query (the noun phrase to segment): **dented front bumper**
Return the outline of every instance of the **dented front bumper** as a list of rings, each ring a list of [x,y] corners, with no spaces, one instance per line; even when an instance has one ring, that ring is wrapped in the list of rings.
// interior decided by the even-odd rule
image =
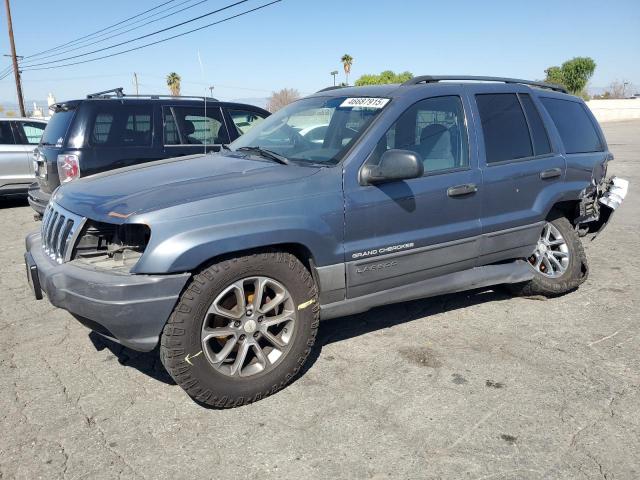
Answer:
[[[581,195],[580,211],[579,216],[575,222],[577,229],[581,236],[593,234],[592,241],[603,230],[608,223],[613,213],[622,203],[628,192],[629,184],[627,180],[614,176],[584,190]]]

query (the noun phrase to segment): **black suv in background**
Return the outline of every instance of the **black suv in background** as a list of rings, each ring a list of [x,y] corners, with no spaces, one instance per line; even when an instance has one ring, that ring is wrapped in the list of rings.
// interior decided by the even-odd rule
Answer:
[[[160,95],[136,96],[125,95],[121,88],[89,95],[86,99],[63,102],[52,106],[53,115],[34,154],[34,168],[37,181],[29,189],[28,197],[30,205],[39,215],[43,213],[52,193],[60,184],[100,172],[161,159],[219,150],[223,144],[231,142],[250,129],[254,124],[270,115],[268,111],[251,105],[218,101],[212,98],[164,96]]]

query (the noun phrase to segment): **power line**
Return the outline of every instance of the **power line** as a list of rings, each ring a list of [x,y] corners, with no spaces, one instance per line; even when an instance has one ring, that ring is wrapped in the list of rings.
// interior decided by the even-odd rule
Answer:
[[[39,54],[30,55],[24,58],[32,58],[38,56],[42,57],[38,59],[38,61],[58,56],[70,52],[80,50],[105,41],[115,37],[117,37],[159,21],[182,12],[211,0],[201,0],[194,4],[185,7],[181,9],[167,14],[161,17],[151,20],[149,19],[163,13],[190,2],[194,0],[186,0],[173,6],[132,23],[115,29],[109,32],[98,35],[92,39],[88,39],[89,43],[84,42],[71,48],[47,55],[41,56],[43,52]],[[143,22],[148,19],[150,21],[134,27],[131,26]],[[128,28],[127,30],[121,31],[124,28]],[[95,40],[98,38],[102,38],[99,40]],[[119,31],[119,33],[113,33]]]
[[[227,10],[243,3],[245,3],[250,0],[240,0],[236,2],[225,6],[207,13],[179,23],[138,37],[99,49],[84,53],[51,61],[24,65],[26,67],[36,67],[44,65],[48,65],[78,58],[90,55],[121,46],[170,30],[215,14],[225,10]]]
[[[223,19],[191,30],[149,43],[122,51],[86,60],[64,64],[45,67],[33,68],[25,68],[24,71],[29,71],[46,70],[87,63],[124,54],[129,52],[138,50],[174,39],[198,31],[211,27],[256,11],[280,2],[283,0],[273,0],[273,1]]]
[[[127,22],[135,18],[137,18],[147,13],[162,7],[177,0],[168,0],[161,4],[121,21],[101,29],[89,34],[79,37],[74,40],[64,43],[43,51],[30,55],[29,57],[37,56],[43,53],[47,53],[53,50],[67,46],[78,42],[82,40],[100,33]]]

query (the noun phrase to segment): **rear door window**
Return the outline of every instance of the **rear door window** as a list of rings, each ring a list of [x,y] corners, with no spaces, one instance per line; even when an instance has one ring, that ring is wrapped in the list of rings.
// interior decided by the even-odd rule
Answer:
[[[153,122],[153,107],[141,105],[120,105],[116,106],[97,106],[89,139],[90,145],[98,147],[140,147],[152,145]]]
[[[522,105],[523,106],[530,131],[533,145],[534,153],[537,156],[551,153],[551,148],[548,136],[545,127],[538,110],[529,94],[518,94]]]
[[[554,122],[564,145],[566,153],[579,153],[598,152],[603,151],[603,145],[594,125],[585,109],[586,107],[582,103],[578,102],[547,97],[542,97],[541,101]]]
[[[6,145],[15,143],[13,134],[11,126],[8,121],[2,121],[0,124],[0,144],[4,144]]]
[[[204,145],[225,144],[229,142],[229,137],[223,120],[221,111],[219,107],[215,107],[207,108],[206,113],[204,107],[165,107],[163,112],[164,118],[164,133],[165,145]]]
[[[476,94],[476,99],[481,121],[485,146],[487,164],[519,159],[533,156],[533,150],[526,118],[516,94]]]
[[[23,142],[30,145],[36,145],[39,143],[46,125],[45,123],[37,122],[18,122],[17,124],[18,128],[21,132],[23,138]]]

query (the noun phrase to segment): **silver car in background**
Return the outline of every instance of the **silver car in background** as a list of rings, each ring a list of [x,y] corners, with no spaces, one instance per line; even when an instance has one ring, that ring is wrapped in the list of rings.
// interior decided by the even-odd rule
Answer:
[[[33,151],[38,144],[46,125],[46,121],[41,119],[19,118],[0,118],[0,196],[19,194],[25,194],[30,186],[35,180],[35,176],[33,164]]]

